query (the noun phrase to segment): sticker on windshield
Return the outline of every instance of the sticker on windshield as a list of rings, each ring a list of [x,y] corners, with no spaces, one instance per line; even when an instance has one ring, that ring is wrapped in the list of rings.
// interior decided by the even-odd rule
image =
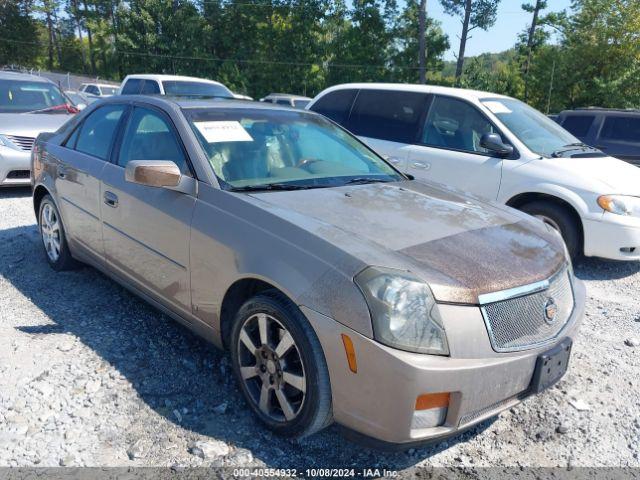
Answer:
[[[506,106],[502,103],[498,101],[487,101],[482,103],[493,113],[498,114],[504,113],[508,114],[513,112]]]
[[[253,139],[247,131],[242,126],[238,121],[208,121],[204,122],[193,122],[208,143],[231,142],[238,142],[253,141]]]

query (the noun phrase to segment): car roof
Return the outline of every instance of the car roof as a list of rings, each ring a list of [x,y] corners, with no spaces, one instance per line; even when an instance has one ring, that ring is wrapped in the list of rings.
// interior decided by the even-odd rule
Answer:
[[[271,93],[265,97],[264,98],[276,97],[280,97],[294,99],[311,100],[311,98],[305,96],[293,94],[279,93]]]
[[[320,93],[317,98],[321,95],[337,90],[350,89],[358,89],[363,90],[370,89],[394,91],[440,94],[464,98],[482,99],[487,98],[512,98],[507,96],[489,92],[468,89],[438,86],[434,85],[409,84],[393,83],[347,83],[338,85],[328,88]]]
[[[5,80],[19,80],[36,82],[47,83],[53,84],[53,82],[47,78],[34,75],[26,73],[19,72],[5,71],[0,71],[0,79]]]
[[[585,108],[579,108],[571,110],[566,110],[562,111],[559,115],[568,116],[566,115],[579,116],[585,115],[604,114],[619,114],[640,115],[640,109],[619,109],[613,108],[591,107]]]
[[[225,109],[239,109],[246,108],[258,110],[267,110],[297,112],[304,112],[304,110],[297,109],[284,105],[230,98],[205,98],[181,97],[162,95],[120,95],[106,98],[98,102],[101,104],[119,102],[135,102],[148,103],[153,105],[170,107],[177,107],[181,109],[202,109],[206,108]]]
[[[162,81],[194,81],[224,86],[222,83],[213,80],[196,77],[184,76],[171,75],[157,74],[133,74],[127,76],[124,80],[133,79],[140,79]]]
[[[87,82],[82,84],[83,85],[92,85],[100,87],[104,87],[117,88],[120,86],[116,84],[101,83],[91,82]]]

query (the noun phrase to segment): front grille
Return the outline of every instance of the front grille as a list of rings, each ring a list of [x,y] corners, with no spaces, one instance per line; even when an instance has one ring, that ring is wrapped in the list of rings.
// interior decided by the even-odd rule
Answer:
[[[574,298],[569,268],[565,267],[558,273],[545,282],[532,286],[532,291],[510,298],[494,301],[482,302],[481,308],[492,346],[496,352],[517,351],[540,346],[556,338],[565,327],[574,309]],[[556,315],[552,319],[548,317],[548,313],[552,312],[555,304]],[[500,294],[490,294],[489,297]]]
[[[11,179],[29,179],[30,177],[30,171],[28,170],[16,170],[9,172],[6,178]]]
[[[20,136],[10,135],[5,135],[9,140],[25,151],[31,151],[35,142],[35,138],[31,137]]]

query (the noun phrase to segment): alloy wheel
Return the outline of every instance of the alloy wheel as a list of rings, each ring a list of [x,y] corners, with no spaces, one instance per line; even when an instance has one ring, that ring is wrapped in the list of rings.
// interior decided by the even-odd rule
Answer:
[[[302,409],[306,395],[306,377],[301,355],[291,333],[274,317],[265,313],[257,313],[247,318],[241,328],[237,346],[237,351],[241,376],[251,400],[261,413],[273,421],[284,423],[294,420]]]
[[[40,226],[43,243],[47,254],[49,258],[52,262],[56,262],[60,258],[62,236],[61,235],[61,228],[57,213],[50,203],[46,203],[42,209],[40,221]]]

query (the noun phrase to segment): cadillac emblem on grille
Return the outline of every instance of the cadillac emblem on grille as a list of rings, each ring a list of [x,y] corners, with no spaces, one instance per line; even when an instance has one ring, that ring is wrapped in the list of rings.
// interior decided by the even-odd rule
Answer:
[[[554,300],[551,296],[547,301],[544,308],[544,313],[545,321],[549,324],[553,324],[556,319],[558,311],[558,307]]]

